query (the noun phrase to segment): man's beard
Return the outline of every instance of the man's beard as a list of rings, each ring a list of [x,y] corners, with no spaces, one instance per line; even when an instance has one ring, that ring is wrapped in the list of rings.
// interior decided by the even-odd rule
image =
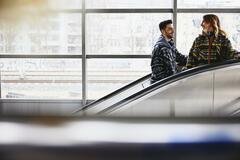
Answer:
[[[167,36],[168,39],[172,39],[173,37],[173,33],[168,35]]]

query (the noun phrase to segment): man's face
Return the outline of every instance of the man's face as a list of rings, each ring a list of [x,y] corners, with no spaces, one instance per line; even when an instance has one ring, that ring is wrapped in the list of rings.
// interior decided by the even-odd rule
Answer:
[[[165,29],[162,30],[162,32],[164,35],[165,36],[169,39],[172,39],[174,36],[174,29],[172,24],[168,24]]]

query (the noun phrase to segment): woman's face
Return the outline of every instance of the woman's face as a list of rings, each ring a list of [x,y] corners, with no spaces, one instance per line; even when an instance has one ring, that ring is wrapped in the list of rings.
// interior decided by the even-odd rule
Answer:
[[[209,32],[213,31],[213,28],[210,23],[203,20],[201,24],[202,27],[204,32]]]

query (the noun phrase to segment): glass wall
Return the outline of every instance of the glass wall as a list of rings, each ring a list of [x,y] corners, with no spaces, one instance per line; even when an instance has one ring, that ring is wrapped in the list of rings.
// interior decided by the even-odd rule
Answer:
[[[87,20],[86,25],[87,23],[86,40],[86,48],[87,54],[147,54],[151,53],[152,46],[156,41],[159,35],[159,31],[158,26],[159,22],[165,19],[171,19],[171,14],[143,14],[145,13],[137,14],[115,14],[106,13],[104,14],[88,14],[86,18]]]
[[[236,0],[204,0],[200,1],[190,0],[43,0],[41,4],[47,12],[42,10],[33,18],[30,17],[36,14],[36,4],[32,2],[23,18],[16,21],[16,16],[8,12],[4,18],[0,13],[0,50],[1,62],[0,66],[1,72],[1,98],[23,98],[27,99],[31,98],[44,99],[75,99],[92,100],[97,99],[149,73],[150,73],[150,61],[152,49],[160,34],[158,26],[160,21],[168,19],[174,19],[174,25],[176,28],[176,44],[179,51],[187,55],[195,38],[201,33],[201,26],[202,16],[207,13],[215,13],[220,17],[223,28],[228,34],[234,48],[240,50],[239,44],[240,40],[240,1]]]
[[[87,72],[88,82],[88,98],[91,99],[97,99],[101,97],[103,95],[105,95],[112,92],[117,89],[129,83],[150,73],[150,69],[149,65],[150,63],[150,59],[117,59],[112,58],[110,59],[89,59],[87,68],[88,68]]]
[[[0,23],[0,53],[3,54],[81,54],[81,43],[82,39],[81,30],[81,13],[57,13],[55,14],[51,13],[44,17],[38,17],[38,19],[34,19],[22,21],[16,24],[12,24],[6,25],[4,22]]]
[[[1,98],[6,99],[82,99],[82,61],[81,57],[82,51],[82,11],[70,12],[70,10],[75,9],[81,10],[82,6],[82,0],[42,0],[40,1],[26,1],[18,2],[19,6],[15,6],[14,2],[1,5],[0,22],[0,56],[4,58],[0,58],[1,92]],[[8,7],[13,9],[6,10],[7,6]],[[61,58],[61,56],[65,56],[66,58]],[[44,10],[40,8],[44,6]]]
[[[6,98],[37,99],[81,99],[82,94],[81,92],[82,82],[81,59],[0,59],[1,73],[1,94],[2,98]]]

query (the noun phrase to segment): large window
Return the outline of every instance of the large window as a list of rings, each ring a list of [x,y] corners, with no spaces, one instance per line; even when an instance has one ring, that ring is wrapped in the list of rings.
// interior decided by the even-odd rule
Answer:
[[[0,55],[3,57],[0,62],[1,76],[1,94],[2,98],[33,98],[56,99],[80,99],[87,100],[86,97],[92,100],[97,99],[149,73],[152,48],[156,42],[160,34],[158,26],[159,22],[168,19],[172,19],[176,27],[176,40],[178,50],[187,56],[195,38],[200,34],[202,29],[200,25],[202,20],[202,16],[207,13],[216,13],[220,18],[222,27],[228,34],[234,48],[240,50],[240,0],[203,0],[199,1],[193,0],[46,0],[44,1],[29,1],[30,5],[27,8],[27,14],[17,15],[15,9],[3,11],[9,13],[15,13],[2,16],[0,12]],[[40,14],[37,14],[36,5],[41,2]]]
[[[3,54],[81,54],[81,36],[82,38],[81,31],[81,14],[69,13],[71,14],[63,13],[59,13],[55,14],[51,13],[44,17],[40,17],[37,19],[30,19],[27,21],[21,22],[17,24],[12,24],[6,25],[4,22],[0,23],[0,53]]]
[[[92,59],[88,60],[88,71],[87,69],[88,77],[88,98],[91,99],[97,99],[104,95],[105,95],[112,92],[121,87],[135,80],[144,76],[150,72],[150,59]]]
[[[81,99],[81,88],[82,84],[81,69],[81,59],[25,59],[3,59],[0,61],[1,77],[1,94],[2,98],[12,98],[35,99]]]
[[[153,46],[157,39],[160,33],[158,26],[159,22],[166,19],[171,19],[171,14],[148,14],[144,13],[138,14],[113,14],[108,13],[104,14],[87,14],[87,19],[86,44],[87,54],[150,54]]]

